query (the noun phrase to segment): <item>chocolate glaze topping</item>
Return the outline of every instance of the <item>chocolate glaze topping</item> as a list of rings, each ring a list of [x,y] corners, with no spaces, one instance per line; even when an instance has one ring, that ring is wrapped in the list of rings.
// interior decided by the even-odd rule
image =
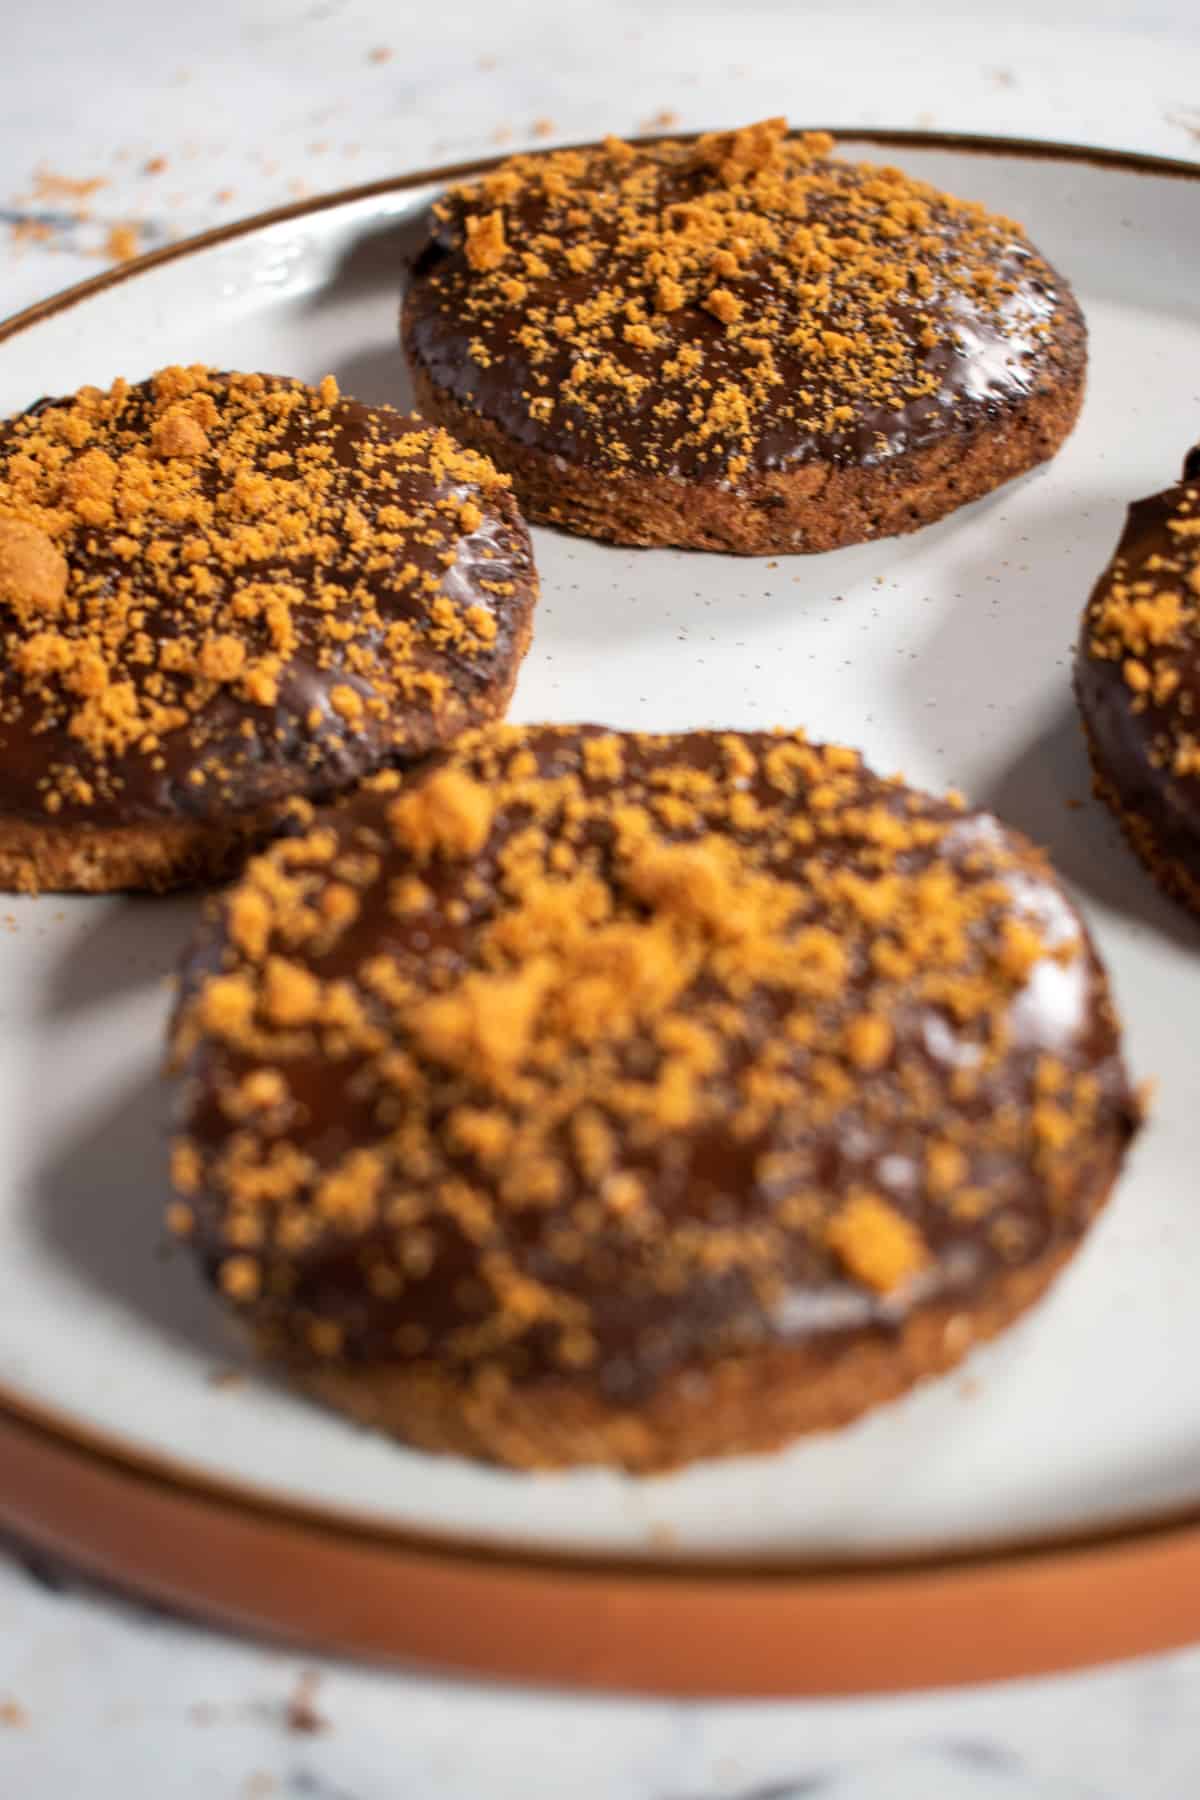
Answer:
[[[1039,855],[991,819],[870,775],[854,753],[782,735],[631,736],[587,727],[476,732],[399,790],[386,779],[258,859],[219,907],[187,964],[174,1038],[181,1077],[173,1221],[228,1298],[294,1356],[437,1366],[468,1378],[581,1380],[614,1400],[634,1399],[679,1366],[773,1342],[834,1344],[849,1331],[888,1331],[926,1301],[985,1289],[990,1276],[1075,1242],[1101,1199],[1137,1122],[1106,984],[1085,929]]]
[[[889,169],[838,162],[818,134],[788,139],[782,120],[689,143],[673,142],[517,157],[480,182],[452,190],[434,209],[429,244],[417,261],[405,309],[406,352],[440,389],[517,440],[585,465],[735,483],[744,470],[786,469],[813,462],[873,466],[1004,417],[1032,394],[1081,373],[1086,355],[1083,319],[1068,287],[1012,223]]]
[[[1200,881],[1200,458],[1194,449],[1187,458],[1182,483],[1130,506],[1117,551],[1090,597],[1084,616],[1075,667],[1076,690],[1097,771],[1112,790],[1121,810],[1149,825],[1159,858]]]
[[[529,541],[503,478],[481,457],[415,419],[341,398],[331,377],[318,390],[284,379],[173,368],[143,383],[41,402],[0,426],[0,811],[12,817],[110,825],[175,817],[214,821],[294,795],[326,796],[390,761],[416,758],[472,721],[491,716],[509,688],[526,641],[535,586]]]

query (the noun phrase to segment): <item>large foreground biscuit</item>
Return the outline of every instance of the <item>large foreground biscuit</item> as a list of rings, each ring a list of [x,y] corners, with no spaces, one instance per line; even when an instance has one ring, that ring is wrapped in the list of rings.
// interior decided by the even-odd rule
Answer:
[[[489,728],[404,785],[383,781],[253,861],[189,957],[173,1039],[181,1080],[172,1223],[268,1353],[334,1405],[418,1445],[529,1466],[605,1461],[639,1470],[776,1445],[800,1432],[838,1425],[959,1358],[1033,1302],[1075,1249],[1107,1194],[1137,1121],[1105,978],[1083,926],[1040,855],[994,820],[870,775],[854,753],[779,734],[646,737],[585,727]]]

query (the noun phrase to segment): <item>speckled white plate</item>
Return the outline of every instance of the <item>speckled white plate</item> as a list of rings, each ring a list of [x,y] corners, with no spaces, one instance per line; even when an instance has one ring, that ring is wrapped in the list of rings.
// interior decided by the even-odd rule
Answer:
[[[0,1404],[184,1472],[377,1526],[536,1549],[848,1561],[1033,1541],[1200,1508],[1200,1224],[1194,1184],[1200,1163],[1200,930],[1155,892],[1092,801],[1068,686],[1070,649],[1083,599],[1114,545],[1126,501],[1170,483],[1200,427],[1200,179],[1114,160],[913,140],[899,149],[852,145],[1017,217],[1077,288],[1092,334],[1091,380],[1081,425],[1052,466],[914,536],[823,556],[765,561],[617,549],[535,532],[544,596],[513,711],[518,719],[599,719],[624,727],[767,726],[781,721],[861,745],[875,765],[934,788],[954,784],[1049,846],[1085,909],[1112,971],[1135,1076],[1158,1079],[1156,1112],[1106,1215],[1052,1294],[1023,1323],[964,1367],[846,1430],[777,1453],[640,1481],[595,1471],[529,1478],[409,1452],[328,1415],[250,1367],[184,1253],[163,1250],[164,1096],[158,1074],[169,974],[197,911],[192,900],[12,900],[0,922]],[[0,342],[0,411],[42,395],[190,359],[318,377],[328,370],[365,401],[408,401],[395,324],[406,227],[433,189],[403,183],[305,207],[159,256],[28,314]]]

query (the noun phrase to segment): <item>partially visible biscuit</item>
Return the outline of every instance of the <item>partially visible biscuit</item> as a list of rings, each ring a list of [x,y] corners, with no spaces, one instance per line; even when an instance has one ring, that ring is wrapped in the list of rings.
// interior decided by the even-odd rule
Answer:
[[[1181,483],[1130,506],[1120,543],[1085,608],[1073,678],[1098,794],[1114,811],[1132,847],[1166,891],[1200,913],[1200,453],[1194,449],[1186,459]]]
[[[251,863],[189,956],[172,1037],[180,1080],[171,1223],[264,1352],[325,1399],[412,1443],[528,1467],[602,1461],[638,1470],[777,1445],[797,1433],[840,1424],[954,1362],[1034,1301],[1074,1250],[1106,1197],[1137,1121],[1106,981],[1085,928],[1040,855],[993,819],[872,776],[853,752],[782,734],[647,736],[583,727],[490,728],[469,736],[402,786],[382,780]]]
[[[403,340],[421,408],[506,468],[528,517],[614,542],[773,554],[826,549],[918,528],[1052,456],[1075,423],[1086,379],[1086,329],[1072,291],[1012,222],[888,167],[840,162],[825,135],[788,136],[782,119],[736,131],[677,141],[517,156],[478,180],[452,189],[433,209],[430,242],[418,259],[404,305]]]
[[[163,887],[223,875],[245,849],[289,820],[296,805],[330,797],[379,767],[415,762],[468,726],[503,713],[529,638],[535,583],[529,540],[504,476],[437,426],[343,398],[331,376],[317,388],[280,378],[171,367],[142,383],[43,401],[0,427],[0,884],[23,888]]]

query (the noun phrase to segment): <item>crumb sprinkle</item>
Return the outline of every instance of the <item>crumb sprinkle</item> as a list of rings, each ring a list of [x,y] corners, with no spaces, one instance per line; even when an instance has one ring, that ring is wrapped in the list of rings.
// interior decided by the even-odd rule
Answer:
[[[264,800],[284,763],[314,783],[323,769],[352,770],[355,743],[382,751],[426,748],[471,715],[511,645],[502,623],[525,561],[521,541],[495,514],[508,483],[486,459],[416,420],[344,402],[332,375],[312,389],[296,382],[174,365],[135,387],[124,381],[39,405],[0,426],[0,752],[21,739],[35,813],[91,815],[186,777],[192,811],[219,813]],[[478,590],[464,597],[463,569],[479,575]]]
[[[610,137],[601,148],[514,156],[493,172],[452,190],[435,208],[435,241],[445,255],[421,283],[446,330],[461,324],[465,351],[459,397],[486,410],[496,381],[517,392],[530,419],[555,426],[555,442],[619,468],[635,454],[651,470],[695,469],[737,480],[750,468],[822,441],[879,452],[879,442],[945,424],[944,388],[953,386],[966,330],[992,335],[1003,349],[1014,391],[1026,392],[1044,365],[1057,304],[1053,275],[1010,221],[890,168],[840,162],[827,134],[790,135],[781,117],[735,131],[635,145]]]
[[[185,1232],[203,1247],[228,1298],[314,1357],[429,1358],[509,1381],[536,1367],[597,1373],[624,1356],[646,1371],[683,1352],[662,1346],[663,1307],[691,1294],[730,1350],[767,1328],[790,1292],[839,1285],[889,1305],[948,1251],[1008,1263],[1029,1253],[1030,1220],[1070,1219],[1091,1144],[1126,1116],[1116,1057],[1096,1074],[1094,1020],[1047,1053],[1035,1027],[1039,971],[1080,969],[1087,950],[1079,926],[1045,925],[1046,865],[989,821],[868,774],[852,750],[811,745],[800,733],[663,737],[574,728],[491,727],[469,735],[419,781],[386,784],[256,859],[220,909],[175,1021],[176,1065],[205,1073],[174,1154]]]
[[[1187,482],[1134,508],[1127,537],[1089,603],[1085,627],[1085,651],[1096,663],[1118,665],[1133,713],[1144,721],[1151,763],[1188,783],[1200,776],[1200,726],[1195,715],[1194,673],[1200,629],[1200,483]]]

